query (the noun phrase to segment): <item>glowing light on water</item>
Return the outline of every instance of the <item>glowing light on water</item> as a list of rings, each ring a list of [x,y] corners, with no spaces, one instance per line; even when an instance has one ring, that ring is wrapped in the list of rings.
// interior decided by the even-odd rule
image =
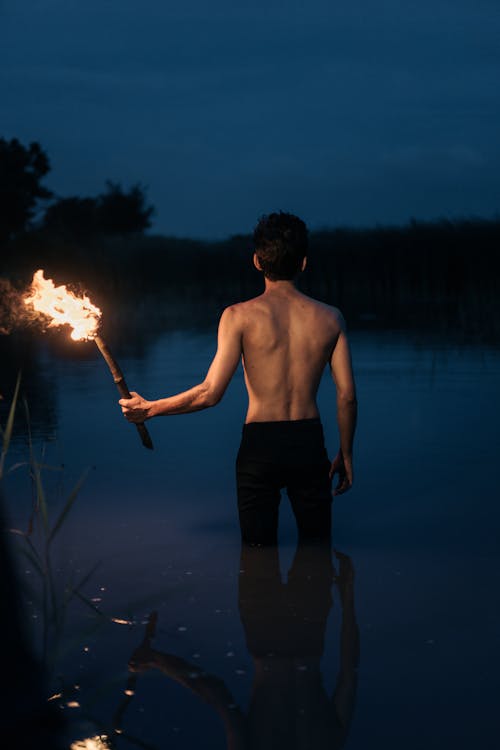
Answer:
[[[133,621],[117,618],[113,618],[112,616],[111,621],[117,624],[128,625],[130,626],[134,624]]]

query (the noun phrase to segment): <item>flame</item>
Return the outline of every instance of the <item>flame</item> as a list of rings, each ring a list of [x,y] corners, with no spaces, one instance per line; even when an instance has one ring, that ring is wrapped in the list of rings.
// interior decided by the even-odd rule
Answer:
[[[107,742],[107,735],[96,735],[95,737],[78,740],[71,744],[70,750],[106,750],[111,747]]]
[[[101,316],[101,310],[94,305],[86,295],[79,297],[62,285],[56,287],[52,279],[44,279],[44,270],[39,270],[35,272],[30,290],[24,299],[24,303],[33,307],[36,312],[42,313],[52,319],[48,327],[54,327],[69,324],[72,328],[71,338],[76,341],[92,339],[97,333]]]

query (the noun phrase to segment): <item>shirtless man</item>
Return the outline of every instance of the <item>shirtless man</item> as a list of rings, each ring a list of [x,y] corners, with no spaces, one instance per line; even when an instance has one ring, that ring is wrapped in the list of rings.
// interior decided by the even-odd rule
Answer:
[[[288,213],[274,213],[261,219],[254,231],[254,265],[264,274],[265,290],[259,297],[225,308],[220,320],[217,351],[203,383],[171,397],[150,401],[133,392],[131,398],[118,401],[128,421],[139,423],[156,416],[188,413],[217,405],[242,359],[249,402],[237,464],[238,505],[243,541],[254,544],[272,544],[276,542],[281,488],[286,487],[302,538],[329,538],[331,525],[331,480],[338,474],[334,495],[342,494],[351,487],[353,480],[352,452],[357,410],[355,387],[344,321],[340,311],[304,295],[296,287],[294,281],[307,263],[307,228],[300,219]],[[327,457],[316,397],[322,374],[328,363],[337,390],[337,418],[341,447],[331,463]]]

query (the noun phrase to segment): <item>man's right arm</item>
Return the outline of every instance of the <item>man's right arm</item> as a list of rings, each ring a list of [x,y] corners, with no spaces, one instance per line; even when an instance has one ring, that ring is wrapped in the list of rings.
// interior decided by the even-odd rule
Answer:
[[[340,439],[340,449],[331,466],[330,476],[339,473],[338,483],[334,490],[334,495],[341,494],[349,489],[353,482],[353,445],[357,416],[357,406],[356,391],[352,366],[350,350],[343,319],[341,317],[341,330],[332,354],[330,364],[332,376],[336,387],[337,397],[337,417]]]
[[[140,423],[155,416],[183,414],[205,409],[216,405],[222,397],[240,361],[242,350],[242,337],[240,320],[234,305],[225,309],[219,322],[217,351],[206,376],[204,381],[190,389],[172,396],[152,401],[148,401],[135,392],[131,392],[132,398],[118,400],[124,415],[131,422]]]

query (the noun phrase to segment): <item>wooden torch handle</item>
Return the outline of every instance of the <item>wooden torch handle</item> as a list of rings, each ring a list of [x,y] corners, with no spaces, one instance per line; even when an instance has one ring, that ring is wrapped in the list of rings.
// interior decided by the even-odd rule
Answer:
[[[98,334],[94,340],[109,368],[116,386],[122,398],[126,399],[130,399],[131,395],[120,367],[111,353],[105,341]],[[149,449],[153,449],[153,444],[148,431],[144,423],[139,423],[135,425],[140,436],[142,444]]]

